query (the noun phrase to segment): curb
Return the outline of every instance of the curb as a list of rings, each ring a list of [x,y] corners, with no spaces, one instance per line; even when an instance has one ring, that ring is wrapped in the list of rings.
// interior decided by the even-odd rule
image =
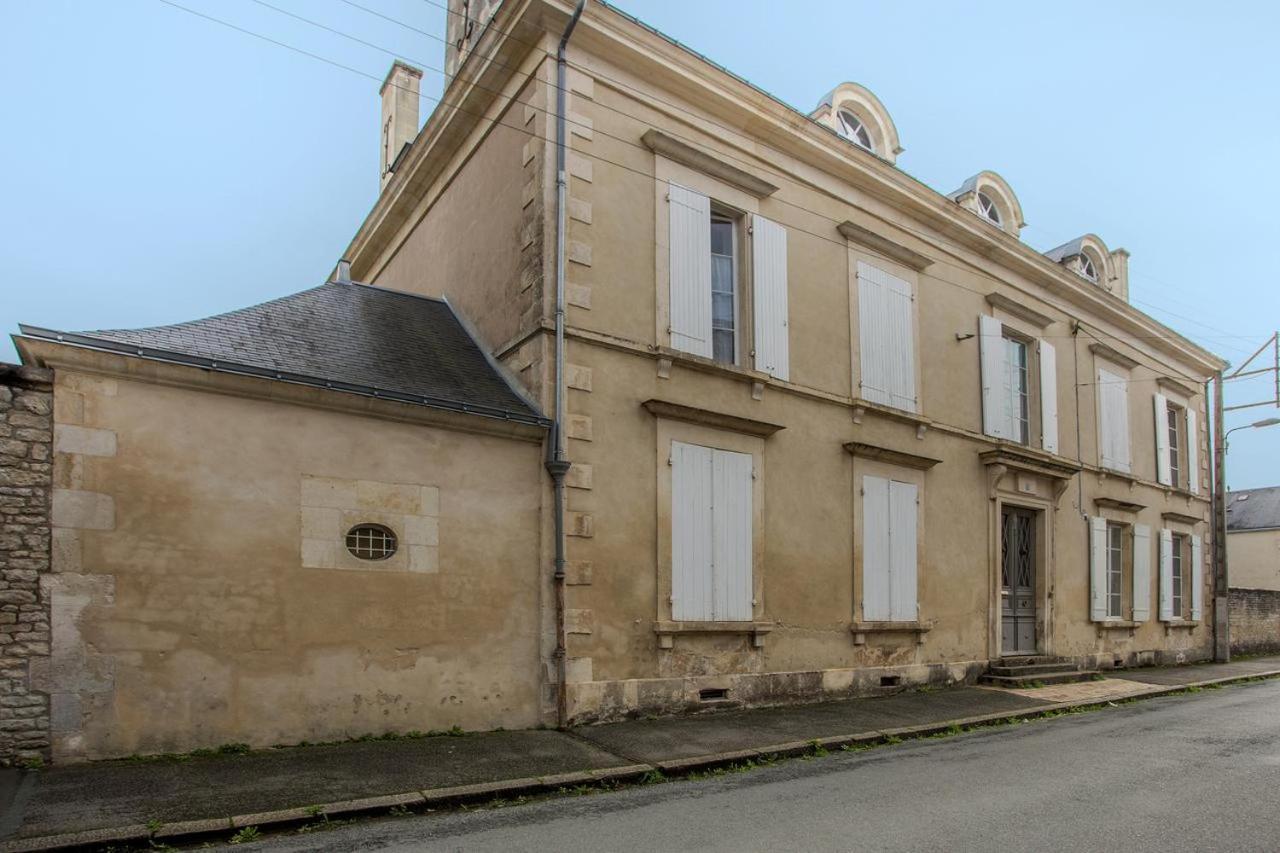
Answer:
[[[953,727],[970,728],[998,724],[1011,720],[1033,720],[1063,711],[1105,707],[1119,701],[1155,698],[1196,688],[1280,677],[1280,669],[1170,685],[1157,685],[1125,695],[1074,702],[1058,702],[1027,709],[951,719],[935,723],[816,738],[691,757],[535,777],[529,777],[337,801],[319,805],[216,818],[168,823],[153,833],[144,825],[128,825],[0,842],[0,853],[18,853],[85,848],[115,843],[147,844],[151,839],[171,843],[198,841],[252,826],[277,829],[313,822],[316,818],[351,817],[381,813],[398,806],[421,807],[451,805],[490,800],[503,795],[525,795],[552,792],[567,786],[633,781],[656,769],[664,774],[681,775],[763,757],[795,757],[812,753],[819,746],[825,749],[861,744],[876,745],[893,739],[912,740],[950,731]]]

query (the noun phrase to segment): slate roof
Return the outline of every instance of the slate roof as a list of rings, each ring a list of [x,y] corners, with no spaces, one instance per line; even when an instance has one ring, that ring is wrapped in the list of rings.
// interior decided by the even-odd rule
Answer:
[[[189,322],[157,327],[69,333],[20,325],[23,335],[145,358],[322,387],[420,405],[545,426],[550,422],[515,389],[445,301],[361,284],[331,281],[314,288],[250,307]]]
[[[1280,528],[1280,486],[1227,492],[1227,531],[1238,531]]]

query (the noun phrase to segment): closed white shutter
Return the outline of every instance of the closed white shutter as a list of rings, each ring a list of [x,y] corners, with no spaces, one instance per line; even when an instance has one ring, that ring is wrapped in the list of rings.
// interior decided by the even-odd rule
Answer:
[[[1172,485],[1172,476],[1168,427],[1168,400],[1163,394],[1155,393],[1153,397],[1153,403],[1155,422],[1155,434],[1157,481],[1163,485]]]
[[[916,621],[918,617],[917,600],[917,485],[890,480],[889,484],[890,554],[890,617],[892,621]]]
[[[1203,554],[1201,537],[1197,535],[1191,535],[1191,561],[1192,565],[1191,580],[1191,621],[1198,621],[1202,619],[1203,589]]]
[[[1165,529],[1161,529],[1159,539],[1159,620],[1168,622],[1174,620],[1173,605],[1173,544],[1172,531]]]
[[[1009,399],[1004,390],[1004,379],[1007,373],[1006,360],[1006,347],[1004,341],[1002,324],[993,317],[979,315],[979,341],[982,396],[983,429],[985,434],[994,437],[1008,439],[1012,438],[1010,430]]]
[[[749,454],[715,450],[712,454],[713,560],[714,588],[714,619],[718,621],[749,621],[752,617],[752,478],[753,460]]]
[[[675,620],[703,621],[714,619],[713,573],[712,452],[709,448],[673,441],[671,450],[672,478],[672,616]]]
[[[1131,471],[1128,417],[1127,378],[1099,368],[1096,388],[1100,411],[1100,432],[1101,466],[1126,473]]]
[[[1043,340],[1039,342],[1039,372],[1041,401],[1042,447],[1047,452],[1058,454],[1057,372],[1056,363],[1056,349],[1050,344]]]
[[[1197,416],[1190,403],[1186,410],[1186,437],[1185,442],[1187,450],[1187,487],[1190,492],[1199,493],[1198,447],[1199,445]]]
[[[860,261],[857,268],[860,353],[860,395],[863,399],[912,412],[918,412],[915,370],[915,353],[912,287],[910,283],[873,266]]]
[[[710,358],[713,354],[712,335],[710,227],[710,198],[676,184],[668,184],[670,276],[670,303],[671,345],[674,349]]]
[[[1152,546],[1151,539],[1151,528],[1147,525],[1138,524],[1133,526],[1133,622],[1146,622],[1150,617],[1151,589],[1151,579],[1150,575]]]
[[[1090,517],[1090,608],[1091,620],[1100,622],[1107,620],[1107,523],[1104,517]]]
[[[868,621],[889,621],[892,617],[892,610],[890,578],[892,559],[889,526],[890,503],[889,496],[889,480],[880,477],[864,476],[863,481],[863,586],[863,620]]]
[[[757,215],[752,216],[753,285],[753,297],[755,326],[754,359],[755,369],[786,381],[789,377],[788,285],[787,278],[787,233],[783,226]]]

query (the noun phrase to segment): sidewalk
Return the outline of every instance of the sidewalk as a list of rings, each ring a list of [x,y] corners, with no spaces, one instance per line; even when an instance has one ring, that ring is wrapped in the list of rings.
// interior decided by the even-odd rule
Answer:
[[[1027,690],[966,687],[818,704],[624,722],[575,730],[502,732],[299,747],[177,760],[130,760],[55,767],[38,771],[0,770],[0,852],[113,843],[145,843],[149,837],[174,843],[200,837],[225,841],[240,827],[300,824],[327,817],[386,814],[396,806],[415,808],[637,779],[655,770],[670,774],[766,755],[794,755],[812,751],[816,741],[826,747],[925,735],[953,727],[994,722],[1011,717],[1032,717],[1063,708],[1105,704],[1116,699],[1164,694],[1190,686],[1280,674],[1280,656],[1233,663],[1122,671],[1105,680]]]

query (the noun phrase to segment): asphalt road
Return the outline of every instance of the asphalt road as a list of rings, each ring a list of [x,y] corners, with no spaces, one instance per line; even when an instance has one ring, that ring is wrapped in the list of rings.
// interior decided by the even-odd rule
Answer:
[[[839,753],[701,781],[680,781],[588,796],[552,799],[525,805],[365,822],[312,835],[269,838],[253,846],[278,851],[309,850],[573,851],[749,851],[762,850],[871,851],[1069,850],[1073,851],[1280,850],[1280,680],[1136,703],[1084,714],[853,753]]]

